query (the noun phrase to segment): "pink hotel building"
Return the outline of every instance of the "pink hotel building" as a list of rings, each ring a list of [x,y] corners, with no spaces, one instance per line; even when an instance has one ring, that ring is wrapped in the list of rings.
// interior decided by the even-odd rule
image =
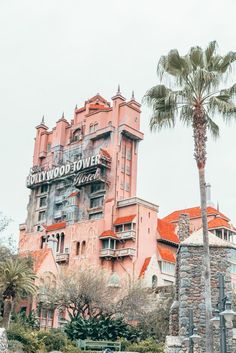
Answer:
[[[176,251],[178,247],[177,224],[180,213],[189,213],[193,232],[201,227],[200,207],[176,211],[162,219],[158,219],[158,206],[136,197],[138,146],[143,137],[140,127],[140,105],[133,97],[127,102],[119,90],[110,103],[98,94],[85,102],[84,107],[75,109],[73,118],[70,122],[63,116],[56,122],[56,126],[50,131],[43,121],[36,128],[33,164],[27,179],[27,186],[30,190],[27,219],[25,224],[20,225],[19,251],[23,254],[30,252],[35,259],[35,268],[40,286],[45,283],[55,286],[61,266],[74,269],[84,264],[106,269],[110,274],[109,285],[119,286],[121,278],[125,277],[131,281],[141,277],[147,287],[168,285],[174,283]],[[213,207],[208,207],[209,230],[226,240],[235,242],[236,230],[229,223],[229,219]],[[57,326],[60,319],[49,311],[44,311],[40,315],[42,327]],[[232,254],[235,259],[233,267],[236,275],[236,254]],[[31,303],[31,307],[35,308],[36,303]]]

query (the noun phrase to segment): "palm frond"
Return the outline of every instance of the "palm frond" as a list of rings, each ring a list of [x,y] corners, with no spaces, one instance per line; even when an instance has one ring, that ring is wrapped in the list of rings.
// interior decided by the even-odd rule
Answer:
[[[211,134],[214,139],[217,139],[219,136],[219,127],[210,117],[207,112],[206,112],[205,116],[207,120],[207,127]]]
[[[231,66],[234,61],[236,61],[236,53],[234,52],[229,52],[229,53],[222,57],[217,66],[217,70],[221,73],[225,73],[232,68],[231,67]]]
[[[224,115],[229,115],[234,113],[235,111],[235,104],[231,101],[229,96],[225,95],[216,95],[218,96],[214,96],[209,99],[209,111],[213,113],[218,112]]]
[[[188,127],[192,125],[193,121],[193,111],[191,107],[189,106],[191,105],[183,105],[185,106],[181,107],[180,112],[180,121],[182,121],[184,125]]]
[[[193,47],[190,49],[189,56],[190,60],[193,67],[195,70],[198,67],[203,68],[204,66],[204,53],[201,47],[195,46],[197,47]]]
[[[207,67],[211,67],[212,63],[212,57],[213,59],[215,52],[216,54],[216,50],[218,46],[217,41],[211,41],[208,45],[204,52],[206,65]]]
[[[180,56],[178,50],[174,49],[169,52],[167,56],[162,56],[159,61],[157,68],[157,72],[161,79],[162,79],[163,75],[166,73],[177,78],[181,81],[189,72],[189,66],[185,58]]]

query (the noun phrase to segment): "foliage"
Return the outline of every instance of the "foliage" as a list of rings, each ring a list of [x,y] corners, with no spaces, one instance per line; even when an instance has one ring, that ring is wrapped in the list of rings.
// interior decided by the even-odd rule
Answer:
[[[67,339],[66,335],[62,332],[58,330],[52,330],[48,331],[39,331],[37,334],[37,340],[44,344],[47,351],[48,352],[55,350],[56,351],[60,351],[64,349],[66,347],[67,343]]]
[[[150,338],[136,343],[131,343],[133,344],[129,345],[126,347],[126,351],[131,352],[150,353],[164,353],[164,349],[163,344],[157,343],[156,342],[154,339]]]
[[[22,343],[16,340],[9,340],[8,343],[8,347],[9,353],[13,352],[16,353],[24,353],[23,347],[24,349],[24,347]]]
[[[164,342],[165,338],[169,331],[169,318],[170,308],[173,302],[173,290],[169,293],[165,293],[160,299],[156,301],[156,306],[153,310],[146,313],[140,318],[139,323],[137,328],[140,332],[141,338],[144,339],[151,337],[155,339],[159,342]]]
[[[174,81],[174,89],[167,87],[163,84],[156,85],[147,92],[144,99],[152,108],[153,114],[150,123],[151,129],[161,129],[167,127],[174,127],[176,122],[176,118],[179,117],[180,121],[190,127],[194,120],[194,111],[199,108],[206,118],[207,127],[214,137],[219,136],[219,128],[216,123],[212,120],[213,115],[221,115],[227,123],[231,117],[236,117],[236,109],[234,100],[236,93],[236,83],[227,88],[222,88],[221,86],[231,69],[232,64],[236,59],[236,52],[230,52],[224,56],[219,55],[217,51],[217,43],[214,41],[209,43],[208,47],[204,50],[199,47],[192,47],[186,56],[181,56],[176,49],[171,50],[166,56],[162,56],[159,61],[157,71],[161,81],[166,78]]]
[[[22,325],[26,328],[30,328],[34,330],[39,330],[39,320],[34,311],[31,311],[27,316],[25,312],[14,313],[12,314],[11,319],[12,322],[18,323]]]
[[[12,324],[8,330],[7,329],[7,334],[8,340],[12,340],[20,342],[23,346],[23,349],[25,353],[36,353],[43,345],[38,340],[35,332],[31,332],[30,330],[26,330],[22,325],[18,324]]]
[[[138,334],[136,330],[129,325],[121,318],[111,318],[107,317],[91,318],[84,319],[83,317],[79,316],[77,318],[73,318],[65,327],[65,332],[71,340],[82,339],[103,340],[110,340],[114,341],[121,337],[129,339]]]
[[[8,258],[4,263],[0,263],[0,291],[2,292],[3,298],[10,298],[14,299],[18,297],[20,298],[28,294],[33,294],[37,291],[34,282],[36,277],[32,270],[25,259],[15,258]]]
[[[61,352],[66,353],[80,353],[82,352],[81,349],[72,344],[69,344],[61,350],[63,351]],[[86,353],[89,353],[87,350]]]

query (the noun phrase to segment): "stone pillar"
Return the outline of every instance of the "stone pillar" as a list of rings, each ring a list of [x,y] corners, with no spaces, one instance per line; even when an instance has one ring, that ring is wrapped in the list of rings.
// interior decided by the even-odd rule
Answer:
[[[177,232],[180,242],[184,241],[188,236],[189,238],[190,232],[190,222],[189,215],[184,213],[183,212],[180,216],[178,224],[178,232]]]
[[[0,353],[7,353],[8,351],[8,345],[6,331],[4,328],[0,328]]]

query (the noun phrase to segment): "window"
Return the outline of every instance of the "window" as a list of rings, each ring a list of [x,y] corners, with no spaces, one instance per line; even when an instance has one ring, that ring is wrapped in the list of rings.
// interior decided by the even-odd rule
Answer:
[[[130,166],[128,165],[126,165],[126,174],[129,175],[130,175]]]
[[[152,277],[152,288],[156,288],[157,286],[157,277],[158,276],[154,275]]]
[[[100,196],[102,197],[97,197],[90,200],[90,208],[92,208],[101,207],[103,204],[104,200],[104,196]]]
[[[232,264],[231,267],[231,273],[235,273],[236,275],[236,264]]]
[[[48,143],[47,146],[47,152],[51,152],[51,143]]]
[[[42,186],[41,184],[41,193],[45,193],[48,192],[48,185],[47,184],[43,184]]]
[[[102,248],[104,249],[108,249],[109,247],[109,239],[105,239],[103,240],[102,241]]]
[[[45,220],[46,212],[45,211],[41,211],[40,213],[39,211],[38,217],[38,221],[42,221]]]
[[[39,201],[39,207],[45,207],[46,205],[47,197],[41,197]]]
[[[86,242],[84,241],[82,241],[81,248],[81,255],[84,255],[86,251]]]
[[[126,156],[127,160],[131,160],[131,149],[127,149],[126,154]]]
[[[91,185],[91,193],[94,193],[100,191],[105,191],[105,183],[99,182],[101,183],[95,183]]]
[[[115,249],[115,246],[116,244],[114,239],[106,239],[102,240],[102,248],[105,249]]]
[[[122,232],[123,230],[123,225],[120,225],[116,226],[116,232]]]
[[[41,230],[41,226],[39,224],[37,227],[37,232],[40,232]]]
[[[175,264],[164,261],[162,261],[162,266],[161,264],[162,272],[163,273],[173,275],[175,274]]]
[[[92,220],[101,219],[103,217],[103,213],[101,212],[97,212],[99,213],[94,213],[89,215],[89,219]]]
[[[128,191],[130,190],[130,184],[127,182],[125,185],[125,190]]]
[[[76,256],[79,256],[80,252],[80,242],[77,242],[76,245]]]
[[[98,123],[95,123],[94,126],[94,131],[97,131],[98,129]]]
[[[132,224],[130,223],[128,223],[124,225],[124,231],[127,231],[132,229]]]
[[[236,261],[236,249],[231,249],[231,259]]]
[[[89,127],[89,133],[93,133],[94,131],[94,125],[92,123]]]

